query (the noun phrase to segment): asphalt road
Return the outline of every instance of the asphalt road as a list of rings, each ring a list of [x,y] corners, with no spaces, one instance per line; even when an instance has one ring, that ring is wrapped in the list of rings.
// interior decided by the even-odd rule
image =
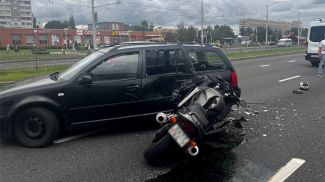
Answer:
[[[187,161],[173,166],[155,167],[148,166],[142,156],[144,149],[149,144],[154,132],[155,128],[145,123],[137,126],[133,123],[120,124],[109,129],[92,134],[85,132],[77,133],[66,136],[48,148],[36,149],[23,148],[11,141],[1,141],[0,150],[0,181],[7,181],[237,181],[266,181],[272,176],[283,166],[293,158],[303,159],[307,161],[289,177],[286,181],[325,181],[325,160],[324,156],[325,134],[325,78],[316,77],[316,69],[304,60],[303,54],[291,55],[235,61],[233,63],[237,71],[242,94],[252,109],[256,110],[259,114],[254,115],[247,113],[248,122],[244,125],[247,134],[245,142],[230,152],[224,152],[211,150],[203,151],[203,155],[195,160]],[[293,90],[298,88],[298,83],[303,80],[310,82],[310,90],[300,94],[293,94]]]

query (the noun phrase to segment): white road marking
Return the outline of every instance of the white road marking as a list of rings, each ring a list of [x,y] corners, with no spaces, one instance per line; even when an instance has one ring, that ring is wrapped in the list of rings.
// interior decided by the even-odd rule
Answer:
[[[258,67],[262,68],[265,67],[269,67],[271,65],[261,65]]]
[[[296,62],[296,60],[295,60],[290,60],[292,61],[287,61],[291,63]]]
[[[92,131],[85,133],[77,135],[71,136],[64,138],[59,139],[54,141],[53,143],[57,144],[73,140],[87,136],[100,132],[98,130],[96,131]]]
[[[277,173],[273,176],[271,178],[268,182],[283,182],[285,180],[295,172],[299,167],[305,163],[305,161],[304,159],[292,158],[286,165],[279,169]]]
[[[298,75],[296,76],[295,76],[288,78],[280,80],[278,80],[278,82],[282,82],[286,81],[297,78],[301,77],[302,76]]]

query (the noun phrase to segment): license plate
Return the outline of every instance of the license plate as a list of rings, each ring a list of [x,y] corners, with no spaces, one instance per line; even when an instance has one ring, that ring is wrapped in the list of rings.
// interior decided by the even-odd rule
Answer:
[[[182,147],[186,145],[190,140],[188,136],[186,134],[181,128],[178,124],[175,124],[173,127],[168,130],[169,133],[177,143],[180,147]]]
[[[318,55],[311,55],[311,57],[316,58],[314,57],[318,57]]]

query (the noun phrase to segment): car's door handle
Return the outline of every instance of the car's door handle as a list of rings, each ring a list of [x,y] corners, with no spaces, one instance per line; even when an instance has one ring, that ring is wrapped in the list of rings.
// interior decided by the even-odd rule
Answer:
[[[140,86],[136,84],[132,85],[130,85],[126,87],[128,90],[133,91],[139,88]]]

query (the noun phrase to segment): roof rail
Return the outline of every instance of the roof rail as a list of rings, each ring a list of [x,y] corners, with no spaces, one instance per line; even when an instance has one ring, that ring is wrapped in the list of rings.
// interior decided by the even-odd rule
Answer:
[[[155,44],[166,44],[166,42],[161,42],[147,41],[132,41],[128,42],[123,42],[118,45],[125,45],[123,46],[128,45],[140,45]]]
[[[208,47],[212,47],[213,45],[207,43],[203,43],[189,42],[178,42],[179,45],[200,45]]]

